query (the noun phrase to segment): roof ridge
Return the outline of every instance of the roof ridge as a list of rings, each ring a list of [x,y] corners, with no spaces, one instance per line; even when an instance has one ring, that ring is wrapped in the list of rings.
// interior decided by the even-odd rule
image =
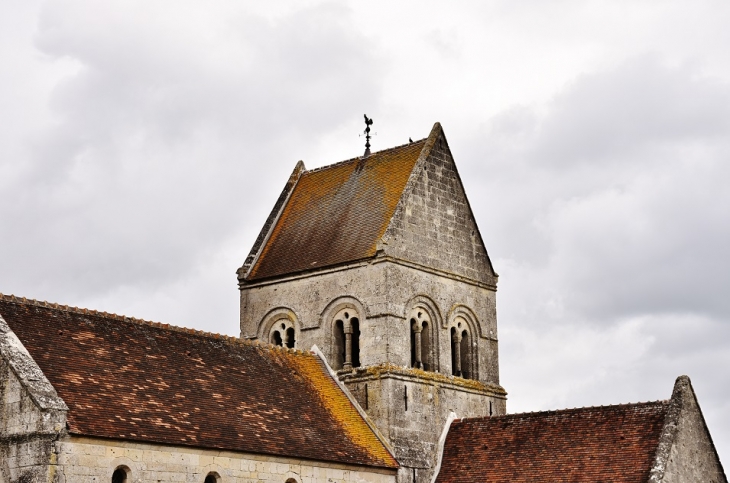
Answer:
[[[330,164],[311,169],[312,170],[305,170],[304,173],[312,173],[339,166],[349,163],[359,161],[365,158],[364,156],[359,156]],[[424,138],[419,140],[388,148],[378,151],[374,152],[366,157],[369,158],[379,154],[398,149],[425,141],[428,138]]]
[[[83,308],[44,301],[0,293],[0,300],[23,305],[27,305],[63,311],[83,315],[89,315],[98,316],[118,321],[138,324],[181,333],[223,341],[235,344],[258,347],[271,350],[277,350],[292,353],[311,354],[311,352],[305,350],[282,347],[256,340],[249,340],[238,337],[191,328],[137,318],[114,313],[104,312],[92,309]]]
[[[645,401],[641,402],[613,404],[559,409],[548,410],[532,411],[493,416],[489,416],[466,418],[460,418],[460,421],[474,421],[498,419],[503,419],[540,416],[545,415],[574,413],[598,409],[616,409],[628,407],[632,407],[656,405],[669,406],[670,400],[666,399],[664,400]]]

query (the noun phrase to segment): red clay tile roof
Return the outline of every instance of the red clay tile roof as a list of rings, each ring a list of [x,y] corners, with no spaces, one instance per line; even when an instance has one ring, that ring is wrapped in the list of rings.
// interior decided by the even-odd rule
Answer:
[[[224,336],[131,319],[116,315],[65,307],[0,295],[0,314],[24,345],[69,408],[67,418],[69,431],[73,434],[211,448],[392,468],[398,467],[396,462],[333,379],[319,357],[311,353],[263,346]]]
[[[499,417],[456,420],[452,424],[446,439],[442,463],[437,482],[443,483],[483,481],[493,483],[551,482],[555,483],[644,483],[648,479],[669,405],[669,401],[508,415]]]
[[[425,144],[425,139],[413,143],[374,153],[365,158],[357,158],[306,172],[302,174],[260,254],[246,280],[255,280],[350,262],[374,256],[377,242],[382,236],[393,214],[413,168]]]

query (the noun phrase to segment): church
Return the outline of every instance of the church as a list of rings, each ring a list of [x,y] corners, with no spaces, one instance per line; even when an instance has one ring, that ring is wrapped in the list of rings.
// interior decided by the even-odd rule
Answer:
[[[240,300],[240,337],[230,337],[91,310],[0,294],[0,483],[137,483],[170,482],[229,483],[278,482],[282,483],[347,482],[398,483],[497,482],[728,483],[689,379],[681,375],[664,401],[516,414],[507,412],[507,393],[500,383],[496,298],[498,278],[476,223],[442,127],[437,123],[425,139],[365,155],[309,171],[301,161],[297,164],[237,275]]]

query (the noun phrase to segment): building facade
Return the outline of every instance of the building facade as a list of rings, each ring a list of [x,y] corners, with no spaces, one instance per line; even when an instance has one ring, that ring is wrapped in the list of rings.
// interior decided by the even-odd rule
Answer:
[[[506,393],[500,384],[496,300],[497,276],[485,248],[441,126],[436,124],[426,139],[310,171],[299,161],[237,276],[240,293],[240,337],[234,338],[89,310],[0,295],[0,483],[275,483],[407,483],[496,482],[728,483],[688,377],[679,377],[670,400],[648,403],[507,415]]]
[[[437,444],[443,426],[451,412],[468,417],[499,415],[506,413],[506,393],[499,383],[496,295],[497,278],[478,229],[443,130],[437,123],[426,139],[310,171],[298,163],[246,261],[238,271],[241,296],[241,338],[292,347],[319,346],[339,376],[394,449],[403,480],[430,481],[436,460]]]

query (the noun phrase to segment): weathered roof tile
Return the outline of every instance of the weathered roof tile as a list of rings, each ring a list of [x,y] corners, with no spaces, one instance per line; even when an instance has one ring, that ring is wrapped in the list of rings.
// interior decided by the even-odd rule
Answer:
[[[250,281],[346,263],[374,256],[377,243],[385,231],[417,160],[425,144],[425,139],[416,142],[374,153],[367,157],[354,159],[301,173],[291,195],[246,279]]]
[[[121,316],[18,299],[0,294],[0,314],[20,340],[68,407],[67,421],[72,434],[222,449],[393,468],[398,464],[329,374],[320,358],[310,352],[280,349],[242,341],[236,338],[136,320]]]
[[[655,402],[508,415],[498,417],[457,420],[453,422],[445,442],[443,458],[437,482],[446,483],[485,481],[496,483],[560,482],[569,483],[645,483],[648,479],[669,405],[669,401]]]

